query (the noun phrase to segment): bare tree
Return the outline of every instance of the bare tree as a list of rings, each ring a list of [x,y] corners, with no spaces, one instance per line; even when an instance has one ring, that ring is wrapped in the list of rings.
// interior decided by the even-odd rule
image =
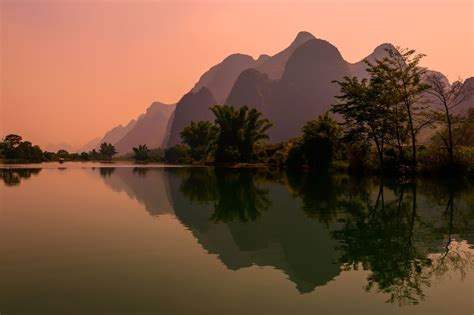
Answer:
[[[431,124],[439,127],[441,125],[443,129],[438,129],[437,134],[442,141],[447,151],[449,162],[452,166],[455,162],[455,154],[457,143],[454,138],[454,134],[453,132],[456,125],[462,122],[462,116],[453,114],[453,109],[460,104],[470,98],[473,94],[473,86],[465,86],[460,80],[455,82],[451,85],[439,74],[427,75],[427,80],[431,87],[425,92],[433,97],[433,101],[435,104],[429,114]]]

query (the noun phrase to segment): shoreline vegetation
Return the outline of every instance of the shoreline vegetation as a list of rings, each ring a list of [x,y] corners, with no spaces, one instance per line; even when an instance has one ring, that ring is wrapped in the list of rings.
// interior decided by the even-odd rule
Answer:
[[[48,152],[14,134],[7,135],[0,144],[0,164],[31,163],[54,161],[84,161],[107,162],[134,161],[137,165],[149,163],[184,164],[221,167],[248,168],[273,167],[312,172],[316,174],[343,173],[354,175],[374,175],[403,178],[421,176],[464,177],[474,179],[474,105],[465,113],[457,113],[454,108],[474,95],[472,89],[461,82],[450,84],[435,74],[429,74],[418,63],[425,56],[409,49],[386,49],[388,57],[367,64],[368,78],[346,77],[333,83],[339,86],[339,94],[335,96],[337,101],[325,114],[307,122],[302,127],[300,136],[284,142],[269,144],[267,132],[273,125],[260,111],[244,106],[237,108],[227,105],[214,105],[209,109],[214,115],[215,121],[194,121],[180,132],[182,143],[168,148],[148,148],[145,144],[134,147],[133,152],[120,156],[113,144],[104,142],[100,147],[89,152],[70,153],[65,150]],[[428,140],[420,141],[422,133],[432,135]]]

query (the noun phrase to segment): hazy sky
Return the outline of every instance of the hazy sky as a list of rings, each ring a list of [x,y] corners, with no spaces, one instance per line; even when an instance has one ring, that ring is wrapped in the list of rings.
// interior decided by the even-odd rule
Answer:
[[[474,0],[364,0],[316,0],[312,1],[228,0],[189,1],[131,0],[0,0],[0,28],[1,92],[0,134],[17,133],[40,145],[62,142],[78,145],[98,136],[117,124],[126,123],[140,114],[154,101],[174,103],[193,86],[201,74],[230,54],[239,52],[258,57],[261,53],[274,54],[288,46],[299,31],[305,30],[320,38],[328,40],[338,48],[346,60],[354,63],[366,56],[379,44],[387,42],[416,49],[428,55],[423,64],[448,75],[451,80],[461,77],[466,78],[474,75]]]

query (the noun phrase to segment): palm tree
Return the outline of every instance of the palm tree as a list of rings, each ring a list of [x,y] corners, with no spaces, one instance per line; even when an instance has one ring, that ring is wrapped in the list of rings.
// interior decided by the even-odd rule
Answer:
[[[149,159],[149,155],[150,151],[147,146],[146,144],[144,145],[140,145],[137,147],[133,147],[134,155],[134,159],[137,161],[145,161]]]
[[[263,118],[262,113],[254,109],[249,110],[247,106],[236,109],[234,107],[226,105],[216,105],[210,108],[216,117],[215,122],[219,129],[218,135],[216,141],[216,146],[215,160],[219,162],[231,162],[240,161],[247,162],[251,160],[254,152],[254,148],[255,144],[268,138],[267,131],[272,125],[268,119]]]
[[[217,134],[217,127],[212,123],[208,121],[200,121],[196,122],[192,121],[190,125],[185,128],[181,131],[180,135],[182,142],[190,147],[191,151],[192,158],[196,161],[203,160],[207,156],[209,149],[210,145],[214,142]]]
[[[102,157],[106,159],[110,159],[115,155],[118,153],[116,149],[113,144],[105,142],[100,145],[99,153]]]

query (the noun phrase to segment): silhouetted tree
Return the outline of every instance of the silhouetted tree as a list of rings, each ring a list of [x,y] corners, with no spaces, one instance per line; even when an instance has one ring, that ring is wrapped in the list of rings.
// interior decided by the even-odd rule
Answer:
[[[262,114],[255,109],[250,109],[245,106],[238,109],[227,105],[216,105],[210,108],[216,117],[215,122],[219,129],[216,142],[215,160],[219,162],[234,162],[239,161],[248,162],[252,160],[254,152],[254,145],[268,138],[266,131],[272,126],[268,119],[262,118]]]
[[[171,163],[190,163],[191,159],[189,149],[187,146],[180,144],[181,145],[176,145],[168,148],[165,150],[164,157],[166,162]]]
[[[424,83],[422,79],[426,72],[425,68],[420,67],[419,64],[425,54],[417,54],[415,50],[397,48],[386,49],[388,57],[378,60],[373,64],[369,63],[368,71],[372,79],[382,86],[381,88],[386,93],[390,93],[390,97],[405,108],[403,114],[400,110],[399,113],[407,116],[407,127],[411,141],[412,153],[411,161],[414,172],[417,165],[417,134],[425,124],[418,121],[419,112],[425,109],[423,105],[423,94],[431,85]]]
[[[437,137],[442,140],[443,145],[446,149],[448,157],[448,161],[451,167],[455,164],[455,152],[458,145],[458,139],[454,131],[458,125],[462,123],[463,120],[461,115],[454,115],[452,112],[455,107],[472,96],[472,89],[464,88],[463,83],[458,81],[451,84],[451,85],[438,74],[428,75],[428,81],[431,86],[427,93],[434,97],[434,104],[433,108],[430,112],[429,118],[431,123],[436,127],[440,126],[441,130],[437,130]]]
[[[327,114],[323,116],[320,116],[317,120],[313,120],[306,123],[302,129],[303,133],[301,147],[307,162],[310,169],[315,170],[328,170],[334,156],[337,140],[340,138],[341,130],[336,121]]]
[[[99,153],[103,158],[110,159],[115,155],[117,154],[116,148],[110,143],[107,143],[105,142],[100,145]]]
[[[137,161],[145,161],[149,159],[150,155],[150,151],[148,148],[146,144],[144,145],[140,145],[137,147],[133,147],[134,156],[133,158]]]
[[[192,121],[190,125],[183,129],[180,134],[183,143],[189,146],[191,150],[191,155],[194,161],[200,161],[204,159],[207,155],[209,151],[211,143],[214,143],[217,135],[218,129],[213,123],[206,121],[200,121],[196,122]]]

